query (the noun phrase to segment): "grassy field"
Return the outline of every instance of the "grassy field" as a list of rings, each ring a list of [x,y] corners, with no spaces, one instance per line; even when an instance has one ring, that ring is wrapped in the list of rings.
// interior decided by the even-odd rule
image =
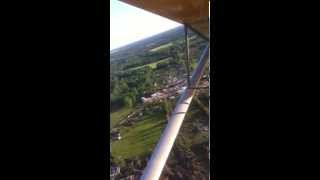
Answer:
[[[160,137],[160,135],[166,123],[163,113],[153,113],[155,114],[145,116],[138,122],[131,127],[121,127],[120,131],[122,138],[121,140],[112,142],[111,147],[112,154],[115,158],[115,162],[121,165],[121,161],[125,159],[133,159],[136,157],[142,157],[150,154]]]
[[[132,71],[137,70],[146,66],[148,66],[153,69],[155,69],[158,63],[164,62],[170,60],[171,57],[169,57],[164,59],[151,63],[136,67],[132,68],[131,68],[125,71]]]
[[[169,47],[173,45],[173,43],[171,42],[166,44],[165,44],[155,48],[151,49],[150,52],[155,52]]]
[[[121,110],[117,111],[111,113],[110,118],[111,120],[110,125],[110,129],[112,129],[118,122],[119,124],[119,121],[128,115],[132,112],[132,109],[128,108],[122,108]]]

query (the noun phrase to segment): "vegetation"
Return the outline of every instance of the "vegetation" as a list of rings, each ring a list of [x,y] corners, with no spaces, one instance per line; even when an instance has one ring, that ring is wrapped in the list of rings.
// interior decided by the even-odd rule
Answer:
[[[155,48],[151,49],[150,52],[154,52],[165,49],[173,45],[171,42],[166,44],[165,44]]]
[[[127,70],[127,71],[131,71],[138,70],[144,67],[148,66],[152,69],[156,69],[157,68],[159,64],[164,63],[168,63],[168,65],[171,61],[173,59],[169,57],[161,60],[158,60],[158,61],[147,64],[140,66],[135,67]]]
[[[153,85],[153,83],[152,78],[153,74],[149,66],[145,67],[138,71],[133,71],[129,73],[125,73],[119,74],[111,79],[111,102],[112,106],[111,111],[113,111],[119,109],[123,107],[128,107],[130,108],[135,106],[140,98],[148,88],[149,90]]]
[[[164,100],[162,104],[162,108],[164,113],[165,114],[167,119],[168,119],[170,114],[172,110],[172,106],[170,102],[171,101],[165,100]]]
[[[110,116],[111,121],[110,124],[110,128],[112,129],[117,123],[128,115],[132,112],[132,109],[128,108],[124,108],[120,109],[117,111],[112,112]]]
[[[121,132],[122,139],[119,141],[112,142],[111,147],[111,152],[113,156],[116,163],[123,164],[123,160],[128,159],[132,159],[136,157],[144,157],[150,154],[159,138],[165,124],[165,118],[162,112],[158,112],[151,115],[147,115],[142,117],[140,121],[135,124],[131,127],[124,127],[120,129],[120,134]]]
[[[147,97],[158,89],[168,84],[168,77],[176,77],[180,79],[185,76],[185,49],[183,33],[183,30],[163,40],[160,36],[149,44],[140,44],[132,46],[123,51],[119,50],[112,55],[110,65],[110,87],[111,119],[110,126],[112,130],[119,129],[121,136],[121,140],[112,141],[111,148],[111,158],[112,164],[121,166],[121,177],[133,174],[135,170],[144,168],[146,164],[146,159],[151,153],[158,140],[170,114],[173,109],[175,101],[171,100],[166,100],[158,104],[154,104],[146,105],[141,103],[141,96]],[[205,174],[206,169],[201,171],[201,167],[206,167],[207,153],[204,147],[208,146],[208,132],[201,131],[198,127],[208,126],[208,115],[205,113],[208,109],[208,96],[202,95],[197,97],[197,101],[192,103],[187,114],[167,164],[169,168],[175,167],[172,175],[172,179],[189,179],[188,174],[197,172]],[[197,36],[191,33],[190,43],[191,69],[195,67],[200,54],[206,43]],[[142,113],[133,122],[126,125],[118,125],[124,122],[135,112],[140,112],[140,108]],[[176,177],[178,173],[186,174],[182,177]],[[188,163],[180,163],[184,161],[188,159]],[[195,176],[199,179],[204,176]]]

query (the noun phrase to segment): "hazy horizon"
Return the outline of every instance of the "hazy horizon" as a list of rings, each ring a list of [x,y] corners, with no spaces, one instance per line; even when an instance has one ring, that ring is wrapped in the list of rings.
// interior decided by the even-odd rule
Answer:
[[[130,44],[141,40],[175,28],[181,25],[181,24],[155,14],[146,11],[132,6],[117,0],[111,0],[110,3],[110,51],[114,50],[118,48],[123,47]]]
[[[143,38],[133,42],[131,42],[122,46],[118,47],[117,47],[113,49],[110,48],[110,52],[115,50],[123,48],[132,44],[136,43],[140,41],[147,40],[149,38],[151,38],[157,35],[161,35],[159,34],[164,33],[168,31],[173,30],[177,28],[179,28],[179,26],[175,27],[171,29],[165,30],[167,31],[160,32],[156,34],[146,37]],[[181,27],[182,29],[182,24]]]

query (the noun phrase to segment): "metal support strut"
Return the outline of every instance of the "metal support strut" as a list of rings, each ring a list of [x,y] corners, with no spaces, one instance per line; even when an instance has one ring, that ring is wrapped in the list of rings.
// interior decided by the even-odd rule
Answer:
[[[184,25],[185,39],[185,50],[186,48],[185,57],[185,62],[187,73],[187,79],[188,87],[190,87],[190,66],[189,51],[189,44],[188,33],[188,29],[187,25]]]
[[[140,179],[141,180],[158,180],[166,163],[168,157],[176,139],[185,116],[187,112],[193,97],[196,89],[186,89],[181,96],[172,114],[168,121],[168,123],[162,134],[158,143],[155,148],[149,161]],[[207,45],[201,56],[198,64],[196,68],[193,72],[190,82],[191,87],[196,87],[201,78],[203,71],[204,73],[205,66],[208,61],[209,57],[209,45]]]

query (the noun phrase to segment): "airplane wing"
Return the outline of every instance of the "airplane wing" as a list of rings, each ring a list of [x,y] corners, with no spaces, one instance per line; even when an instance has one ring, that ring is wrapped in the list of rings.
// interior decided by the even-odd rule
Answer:
[[[159,15],[188,26],[189,28],[198,33],[207,39],[209,39],[209,22],[208,24],[209,18],[209,0],[119,0],[121,1],[134,6],[151,12]]]

